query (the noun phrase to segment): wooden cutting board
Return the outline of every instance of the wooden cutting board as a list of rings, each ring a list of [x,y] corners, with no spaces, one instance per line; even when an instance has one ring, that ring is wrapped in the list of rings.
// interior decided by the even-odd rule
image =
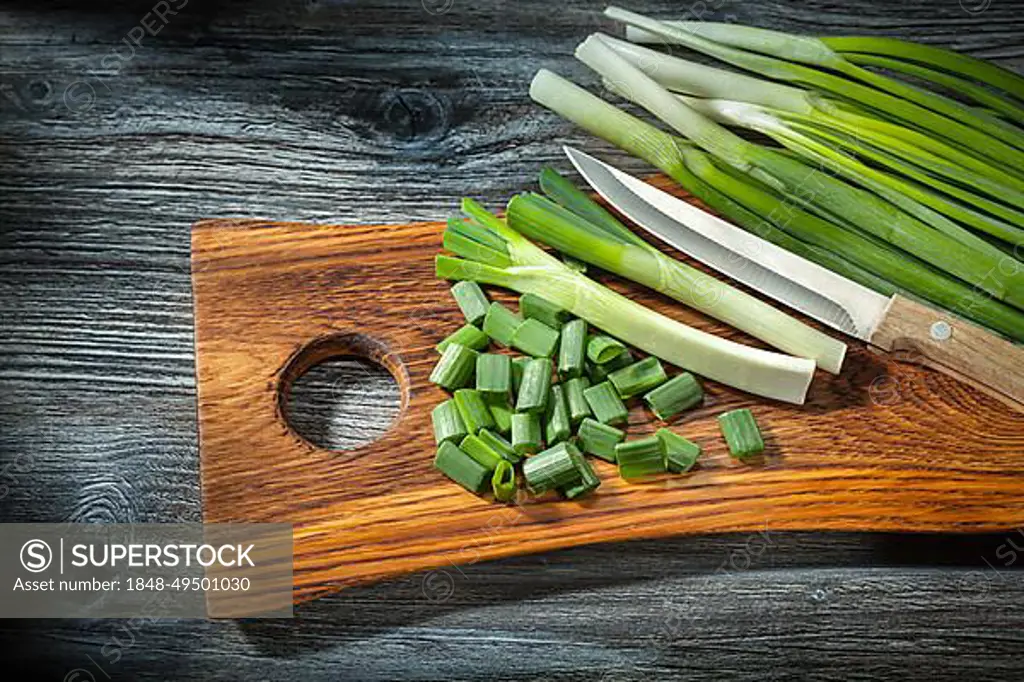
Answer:
[[[426,380],[436,359],[434,345],[461,324],[460,314],[433,270],[444,226],[441,222],[383,226],[344,226],[209,219],[192,228],[192,259],[203,510],[206,522],[290,522],[294,524],[295,596],[298,602],[338,588],[414,571],[590,543],[689,533],[772,530],[991,531],[1024,525],[1024,416],[973,389],[934,372],[871,353],[854,340],[841,376],[818,372],[804,407],[766,401],[708,381],[706,404],[672,425],[702,445],[705,453],[694,473],[629,485],[618,478],[612,465],[594,463],[604,483],[596,494],[575,502],[522,497],[516,505],[500,505],[467,493],[434,470],[430,411],[445,395]],[[394,375],[401,389],[400,414],[384,437],[357,450],[332,452],[313,446],[288,427],[283,408],[291,381],[325,358],[355,354],[380,363]],[[728,457],[714,416],[736,406],[753,408],[765,434],[767,454],[757,463],[741,464]],[[756,345],[754,340],[639,286],[597,273],[595,277],[646,305],[701,329]],[[646,434],[656,428],[640,405],[630,412],[630,435]],[[493,292],[498,300],[513,301],[512,294]]]

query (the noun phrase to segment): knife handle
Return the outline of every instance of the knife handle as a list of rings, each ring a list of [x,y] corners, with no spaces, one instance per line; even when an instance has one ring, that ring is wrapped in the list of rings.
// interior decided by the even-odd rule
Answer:
[[[940,310],[896,294],[892,298],[882,321],[870,339],[871,345],[894,354],[898,360],[930,367],[975,387],[1020,411],[1024,411],[1024,348],[1008,341],[978,326]]]

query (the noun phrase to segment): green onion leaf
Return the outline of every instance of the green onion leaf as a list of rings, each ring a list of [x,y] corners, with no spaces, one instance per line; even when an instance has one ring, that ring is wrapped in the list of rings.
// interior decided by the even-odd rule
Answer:
[[[483,330],[489,337],[501,346],[508,347],[512,345],[513,336],[516,330],[523,322],[523,318],[497,302],[492,302],[489,307],[484,319]]]
[[[526,320],[516,328],[512,338],[512,346],[534,357],[549,358],[553,356],[557,347],[559,339],[559,333],[550,327],[539,321],[531,318]]]
[[[535,358],[526,364],[523,373],[523,378],[517,395],[516,412],[528,412],[541,413],[546,409],[551,382],[552,369],[550,360],[543,358]]]
[[[591,416],[591,412],[588,404],[585,399],[584,392],[590,385],[589,379],[583,376],[570,379],[563,384],[571,425],[577,425],[585,418]]]
[[[489,344],[489,340],[488,336],[474,326],[468,324],[463,326],[440,342],[436,347],[437,352],[443,353],[448,346],[452,344],[458,344],[477,351],[486,349]]]
[[[495,428],[495,423],[481,393],[472,389],[461,389],[454,392],[454,401],[456,406],[469,434],[475,435],[481,428]]]
[[[658,419],[663,421],[667,421],[682,412],[701,403],[704,395],[701,385],[692,374],[684,372],[644,395],[644,400]]]
[[[625,422],[628,415],[627,409],[614,387],[608,380],[584,390],[584,396],[596,420],[605,424],[616,424]]]
[[[467,435],[466,428],[453,401],[449,399],[439,404],[433,409],[431,414],[434,438],[438,446],[446,442],[457,442]]]
[[[625,432],[614,427],[599,422],[588,417],[583,420],[578,431],[579,443],[585,452],[612,463],[616,462],[615,446],[625,440]]]
[[[520,313],[524,318],[536,320],[555,330],[560,330],[569,317],[568,312],[541,297],[534,294],[523,294],[519,300],[519,307]]]
[[[515,452],[521,455],[533,454],[539,450],[542,442],[541,429],[539,415],[535,413],[523,413],[517,412],[512,415],[511,425],[512,443]]]
[[[665,428],[661,428],[655,433],[656,437],[660,440],[665,453],[667,469],[673,473],[683,473],[690,470],[695,464],[702,451],[700,446]]]
[[[450,290],[452,295],[463,314],[468,324],[476,326],[483,321],[489,306],[489,301],[479,285],[470,281],[463,281],[455,284]]]
[[[541,494],[547,491],[576,483],[581,477],[571,452],[576,449],[569,443],[562,442],[527,459],[523,464],[523,473],[525,481],[530,490],[536,494]]]
[[[502,502],[507,502],[512,500],[515,496],[517,488],[516,483],[515,471],[512,465],[504,460],[500,460],[493,473],[491,480],[493,493],[496,500]]]
[[[751,411],[745,408],[731,411],[724,413],[718,417],[719,427],[727,443],[731,455],[738,459],[745,459],[764,452],[764,443],[759,429]]]
[[[453,443],[446,441],[439,448],[435,457],[434,466],[446,476],[468,490],[475,493],[482,493],[490,485],[491,473],[488,469],[480,464]]]
[[[654,388],[667,381],[667,376],[659,360],[655,357],[649,357],[641,361],[610,373],[607,378],[615,388],[621,398],[625,400]]]
[[[472,379],[475,368],[477,352],[455,343],[447,346],[431,373],[429,381],[450,391],[462,388],[468,385]]]
[[[665,450],[661,440],[656,435],[644,438],[620,443],[615,446],[615,452],[620,477],[627,479],[632,479],[659,473],[666,472]]]

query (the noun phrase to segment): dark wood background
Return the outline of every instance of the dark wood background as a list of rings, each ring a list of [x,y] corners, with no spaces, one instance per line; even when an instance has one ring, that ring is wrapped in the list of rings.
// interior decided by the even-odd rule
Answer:
[[[201,217],[241,216],[331,222],[396,222],[444,217],[463,193],[497,203],[530,184],[542,162],[565,168],[558,146],[565,141],[593,150],[636,172],[645,170],[528,102],[526,86],[537,67],[548,66],[591,85],[595,80],[570,58],[573,46],[595,28],[615,29],[598,17],[602,3],[462,0],[228,2],[169,0],[166,25],[153,16],[154,3],[5,3],[0,15],[0,521],[159,522],[200,520],[188,248],[190,223]],[[993,536],[785,534],[766,533],[608,545],[436,571],[331,597],[302,607],[291,622],[0,621],[5,674],[24,671],[35,679],[112,679],[728,680],[1007,680],[1024,675],[1024,574],[1015,571],[1022,533]],[[801,1],[704,0],[691,6],[705,17],[814,32],[875,32],[950,46],[1024,69],[1024,3],[1005,0]],[[306,375],[294,403],[294,422],[320,442],[343,448],[385,428],[398,400],[391,379],[375,368],[339,360]],[[686,13],[690,2],[632,2],[628,6],[664,17]],[[158,31],[132,50],[122,41],[143,19]]]

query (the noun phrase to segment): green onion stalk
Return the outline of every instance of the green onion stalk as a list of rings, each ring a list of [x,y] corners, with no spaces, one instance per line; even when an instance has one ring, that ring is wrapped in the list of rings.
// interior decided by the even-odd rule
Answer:
[[[742,228],[885,295],[899,292],[928,300],[1014,339],[1024,341],[1024,314],[939,271],[911,255],[898,251],[860,231],[848,230],[805,210],[768,186],[726,164],[718,166],[692,143],[644,122],[548,70],[538,71],[529,90],[534,100],[586,130],[655,166],[713,209]]]
[[[838,219],[877,237],[979,288],[990,295],[1024,310],[1024,268],[1007,271],[1001,266],[1004,255],[963,248],[960,241],[930,226],[882,197],[851,185],[829,174],[810,167],[800,160],[741,138],[688,106],[614,51],[599,35],[593,35],[576,49],[577,57],[609,81],[629,84],[619,91],[723,162],[793,197],[799,197],[826,219]]]
[[[465,236],[464,225],[488,243],[477,242],[478,248],[460,248],[467,243],[463,240],[445,240],[459,258],[439,255],[436,260],[436,274],[443,279],[475,281],[538,295],[625,342],[667,362],[754,394],[796,404],[803,404],[815,367],[814,361],[750,347],[708,334],[653,311],[595,282],[538,247],[521,234],[471,200],[464,200],[463,209],[470,220],[453,222],[448,228]],[[477,228],[485,229],[487,236],[477,232]]]

